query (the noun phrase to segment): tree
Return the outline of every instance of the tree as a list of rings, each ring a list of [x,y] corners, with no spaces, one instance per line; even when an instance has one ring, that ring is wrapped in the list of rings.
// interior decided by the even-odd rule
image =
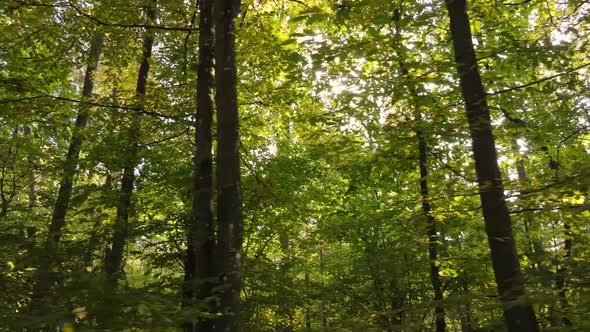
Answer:
[[[80,152],[85,135],[83,131],[87,124],[90,112],[90,106],[83,103],[78,111],[75,123],[75,127],[63,167],[62,178],[56,200],[45,246],[45,254],[41,257],[30,306],[30,313],[34,316],[47,314],[48,310],[47,298],[51,290],[51,286],[56,280],[55,270],[59,265],[58,250],[63,228],[66,222],[66,216],[72,193],[73,184],[78,165]],[[103,35],[98,33],[92,42],[89,52],[82,93],[82,102],[89,102],[92,98],[94,86],[94,76],[98,66],[101,49],[103,45]]]
[[[446,331],[445,312],[444,307],[442,303],[443,299],[443,290],[438,259],[438,241],[437,222],[435,217],[431,213],[431,201],[429,185],[428,145],[423,128],[427,124],[423,121],[418,99],[424,95],[423,91],[419,92],[409,76],[409,71],[406,65],[405,55],[402,51],[401,42],[402,41],[400,27],[401,14],[399,8],[394,11],[396,45],[396,52],[399,58],[399,63],[400,69],[405,78],[409,81],[409,88],[412,98],[410,107],[414,108],[413,116],[416,123],[414,131],[418,142],[418,165],[420,178],[419,181],[419,186],[421,198],[421,209],[427,223],[428,247],[430,278],[434,294],[433,298],[436,303],[435,310],[435,323],[437,332],[442,332]]]
[[[199,1],[199,40],[198,51],[199,57],[197,77],[197,96],[195,134],[196,149],[193,166],[193,176],[192,205],[188,230],[187,247],[187,254],[184,268],[185,288],[183,296],[185,303],[195,300],[206,302],[211,295],[217,275],[215,262],[216,244],[215,231],[212,207],[213,187],[212,125],[213,119],[214,60],[213,1],[209,0]],[[196,325],[197,330],[212,330],[215,323],[203,316]],[[185,331],[192,331],[195,322],[193,318],[186,324]],[[218,309],[213,305],[207,305],[203,308],[214,310]]]
[[[0,330],[53,329],[82,331],[237,330],[247,332],[344,330],[348,331],[507,330],[502,311],[530,313],[531,304],[540,329],[589,330],[590,212],[589,78],[587,1],[535,2],[531,1],[454,3],[453,30],[450,34],[444,1],[374,0],[243,1],[239,6],[229,1],[142,0],[30,1],[0,0],[0,326]],[[51,280],[38,315],[29,312],[43,259],[50,256],[45,241],[64,175],[64,160],[74,135],[83,139],[74,170],[67,212],[50,272]],[[106,36],[91,98],[80,97],[91,44],[98,30]],[[475,156],[488,156],[483,167],[492,178],[491,186],[479,184],[471,142],[485,132]],[[500,264],[518,278],[496,283],[497,247],[511,258]],[[459,65],[452,60],[449,41],[457,30],[464,39],[457,51]],[[75,131],[74,120],[85,109],[90,118],[85,128]],[[486,225],[493,230],[498,226],[513,239],[487,237]],[[149,63],[145,54],[148,35],[155,36]],[[490,201],[502,205],[490,223]],[[157,19],[146,17],[147,8],[157,9]],[[474,123],[465,121],[465,104]],[[149,77],[139,75],[149,64]],[[142,77],[148,86],[138,92]]]
[[[132,116],[128,130],[127,150],[125,151],[124,162],[124,167],[121,182],[121,188],[118,203],[116,220],[114,226],[114,231],[110,249],[106,253],[104,269],[109,280],[116,285],[122,266],[124,250],[128,232],[128,221],[132,203],[131,204],[134,187],[136,169],[140,163],[138,158],[141,127],[141,113],[135,112]],[[145,107],[145,97],[151,57],[154,40],[152,31],[146,30],[143,37],[142,53],[135,92],[136,104],[137,111],[142,111]],[[156,16],[155,12],[156,1],[152,1],[146,11],[148,25],[155,22]]]
[[[221,297],[221,305],[224,315],[220,320],[219,331],[238,331],[240,326],[240,305],[242,246],[242,208],[240,180],[239,131],[237,95],[237,76],[235,54],[235,19],[239,12],[240,0],[215,0],[214,10],[215,20],[215,55],[216,89],[215,102],[217,110],[217,147],[216,172],[217,188],[218,262],[224,288]]]
[[[504,306],[504,314],[509,331],[538,331],[537,321],[532,307],[524,297],[526,293],[520,269],[508,208],[505,201],[504,193],[491,124],[491,120],[485,94],[477,65],[470,29],[470,24],[465,0],[454,0],[446,1],[450,22],[450,26],[456,63],[459,73],[461,89],[465,103],[472,142],[473,153],[488,241],[490,248],[496,281],[501,300]]]

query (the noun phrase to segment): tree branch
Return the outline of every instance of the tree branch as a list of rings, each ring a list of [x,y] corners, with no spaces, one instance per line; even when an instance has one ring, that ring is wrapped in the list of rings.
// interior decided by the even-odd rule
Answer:
[[[139,145],[139,148],[141,148],[157,144],[179,137],[188,131],[188,127],[180,132],[170,136],[166,137],[162,139],[146,143],[142,144]]]
[[[132,28],[153,29],[157,30],[172,31],[198,31],[198,28],[188,27],[174,27],[159,25],[151,25],[132,23],[133,24],[119,23],[114,23],[106,22],[90,14],[83,11],[82,9],[71,3],[61,4],[50,4],[34,2],[29,2],[23,1],[22,5],[31,6],[43,7],[66,8],[72,8],[80,15],[91,20],[100,25],[113,27]]]
[[[487,93],[488,96],[492,96],[512,91],[518,90],[535,85],[540,83],[560,77],[576,71],[585,67],[590,66],[590,62],[577,66],[571,69],[564,72],[543,78],[535,81],[520,85],[506,88],[502,89],[492,92]]]
[[[47,98],[51,99],[76,103],[84,105],[113,109],[127,110],[137,112],[145,115],[158,117],[167,119],[176,120],[181,117],[172,116],[153,111],[147,111],[141,108],[121,105],[112,105],[82,100],[59,96],[56,96],[46,93],[35,88],[25,86],[17,82],[0,79],[0,83],[13,85],[19,88],[35,92],[38,95],[19,98],[0,99],[0,104],[4,104],[14,102],[18,102],[37,99]]]

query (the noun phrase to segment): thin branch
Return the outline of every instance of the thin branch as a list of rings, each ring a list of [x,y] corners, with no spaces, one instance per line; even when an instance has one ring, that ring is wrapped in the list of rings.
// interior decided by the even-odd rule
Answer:
[[[141,148],[157,144],[179,137],[185,133],[190,129],[187,128],[178,133],[164,138],[159,140],[154,141],[142,144],[139,145],[139,148]]]
[[[125,110],[137,112],[146,115],[175,120],[181,118],[176,116],[172,116],[153,111],[147,111],[142,108],[119,105],[112,105],[80,100],[66,97],[52,95],[39,90],[35,88],[25,86],[19,83],[8,80],[0,80],[0,83],[10,84],[22,89],[33,91],[39,95],[20,98],[0,99],[0,104],[15,102],[19,102],[29,100],[47,98],[55,100],[66,101],[86,105],[105,108]]]
[[[0,104],[6,104],[15,102],[19,102],[29,100],[39,99],[44,98],[48,98],[48,96],[44,95],[40,95],[42,96],[34,96],[19,98],[15,98],[11,99],[11,98],[4,99],[0,99]]]
[[[433,215],[433,216],[439,214],[448,213],[467,212],[476,211],[482,209],[482,207],[480,204],[479,206],[465,209],[447,210],[435,210],[430,213]]]
[[[518,210],[510,211],[508,212],[511,214],[515,214],[527,212],[533,212],[547,210],[546,208],[526,208]],[[561,209],[559,208],[553,208],[549,210]]]
[[[187,33],[184,41],[183,48],[184,53],[183,55],[184,59],[183,67],[184,81],[186,82],[187,78],[188,56],[188,46],[190,37],[192,33],[192,30]],[[198,10],[198,1],[195,1],[195,11],[193,11],[190,22],[190,28],[193,29],[196,18],[196,17]]]
[[[584,126],[584,127],[578,129],[561,140],[560,139],[559,146],[560,146],[570,139],[574,137],[578,134],[582,132],[583,131],[588,129],[588,126]]]
[[[49,95],[48,93],[43,95],[23,98],[17,99],[0,99],[0,104],[12,102],[17,102],[27,100],[45,98],[76,103],[83,105],[86,105],[104,108],[125,110],[137,112],[145,115],[152,116],[169,119],[179,119],[175,116],[166,115],[158,112],[152,111],[147,111],[141,108],[119,105],[112,105],[86,101],[65,97]]]
[[[115,23],[111,23],[103,21],[92,15],[86,13],[76,6],[72,4],[68,5],[81,15],[95,22],[100,25],[107,26],[115,27],[132,28],[155,29],[159,30],[172,31],[197,31],[199,28],[181,27],[173,27],[158,25],[133,24]]]
[[[507,3],[503,3],[504,5],[511,6],[516,6],[531,2],[531,0],[526,0],[519,2]]]
[[[535,85],[540,83],[560,77],[569,74],[585,67],[590,66],[590,62],[577,66],[571,69],[564,72],[543,78],[535,81],[520,85],[516,86],[510,87],[492,92],[487,93],[488,96],[492,96],[516,90],[518,90]]]
[[[69,7],[73,9],[80,15],[91,20],[100,25],[113,27],[132,28],[153,29],[157,30],[172,31],[198,31],[198,28],[188,27],[175,27],[159,25],[134,24],[118,23],[114,23],[106,22],[94,16],[83,11],[82,9],[71,3],[63,4],[50,4],[30,2],[24,2],[24,5],[30,6],[45,7],[61,8],[65,8]]]
[[[501,106],[499,106],[499,108],[503,114],[506,119],[511,122],[522,126],[527,126],[526,122],[519,118],[515,118],[511,116],[509,112]]]
[[[289,1],[297,3],[304,6],[305,7],[309,9],[313,8],[311,7],[302,1],[298,0],[287,0]]]

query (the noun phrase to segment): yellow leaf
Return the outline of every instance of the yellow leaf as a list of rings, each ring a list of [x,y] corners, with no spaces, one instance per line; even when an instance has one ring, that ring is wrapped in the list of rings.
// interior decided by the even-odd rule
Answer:
[[[63,332],[74,332],[74,328],[72,324],[70,323],[64,323],[63,328]]]

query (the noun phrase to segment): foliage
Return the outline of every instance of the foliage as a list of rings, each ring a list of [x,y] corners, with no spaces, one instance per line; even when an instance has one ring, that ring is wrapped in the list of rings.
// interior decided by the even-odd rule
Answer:
[[[425,331],[433,327],[435,302],[429,273],[427,222],[420,205],[417,128],[427,140],[431,213],[438,227],[437,246],[448,330],[496,331],[504,328],[484,229],[469,138],[450,41],[449,25],[442,1],[366,0],[245,1],[236,22],[244,235],[243,255],[242,324],[243,331]],[[191,165],[194,152],[194,118],[199,14],[193,1],[159,1],[155,45],[142,120],[140,150],[123,279],[118,288],[110,289],[102,271],[106,248],[113,231],[130,119],[134,111],[134,94],[147,1],[6,1],[0,2],[0,321],[0,330],[13,331],[40,320],[82,331],[110,330],[123,331],[174,330],[189,314],[181,305],[187,222],[191,207]],[[522,270],[541,326],[551,331],[588,330],[590,257],[589,150],[590,65],[589,60],[590,7],[586,0],[502,2],[470,1],[469,8],[478,63],[492,113],[494,132]],[[44,247],[76,113],[86,101],[80,98],[87,48],[97,31],[107,37],[97,76],[90,116],[60,250],[56,282],[50,299],[52,314],[39,318],[27,315],[38,263]]]

